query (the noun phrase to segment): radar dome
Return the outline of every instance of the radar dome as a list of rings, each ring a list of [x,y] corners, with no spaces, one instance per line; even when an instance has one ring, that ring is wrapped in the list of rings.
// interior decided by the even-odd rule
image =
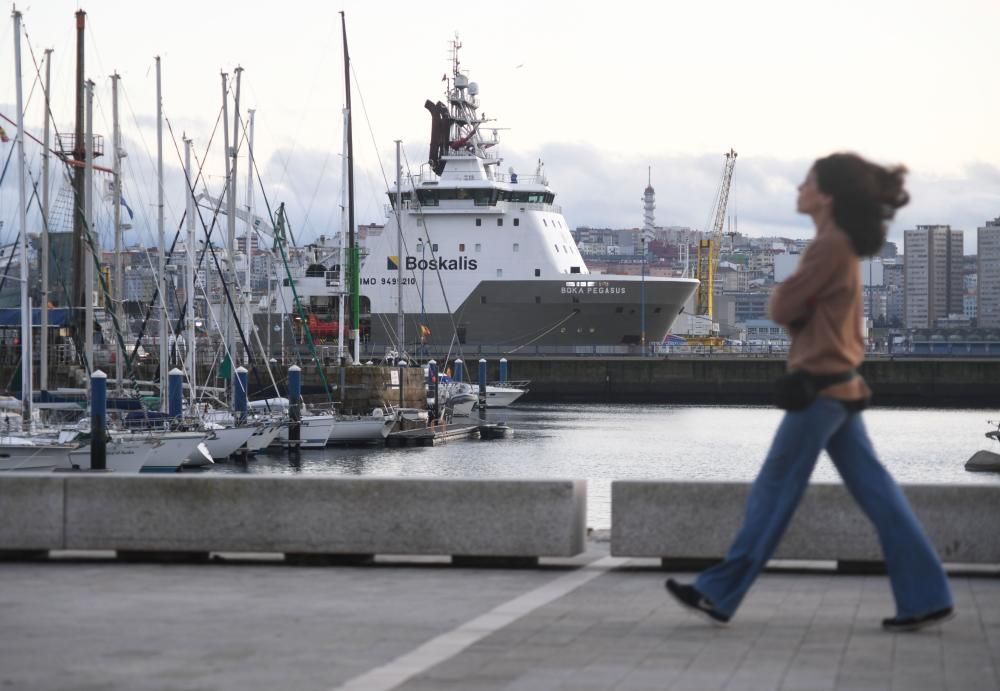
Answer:
[[[472,96],[476,96],[479,92],[479,88],[478,83],[474,82],[470,82],[468,85],[469,94]]]

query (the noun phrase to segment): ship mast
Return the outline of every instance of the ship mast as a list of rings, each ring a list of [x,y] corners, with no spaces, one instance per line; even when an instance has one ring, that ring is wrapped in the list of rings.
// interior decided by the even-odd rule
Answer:
[[[18,209],[20,225],[19,239],[20,269],[21,337],[21,365],[22,419],[23,429],[30,432],[32,420],[32,342],[30,298],[28,292],[28,272],[29,266],[27,240],[27,203],[26,199],[22,84],[20,35],[21,31],[21,13],[15,10],[13,14],[14,34],[16,90],[16,148],[18,159],[18,181],[19,203]]]

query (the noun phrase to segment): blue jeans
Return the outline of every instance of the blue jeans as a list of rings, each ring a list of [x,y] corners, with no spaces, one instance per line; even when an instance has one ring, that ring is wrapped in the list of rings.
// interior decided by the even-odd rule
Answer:
[[[876,528],[888,571],[899,617],[919,616],[953,605],[947,578],[937,555],[899,487],[878,460],[861,419],[860,413],[850,412],[839,402],[821,396],[806,409],[785,414],[764,464],[750,491],[743,524],[724,561],[702,572],[694,585],[722,613],[732,616],[759,573],[773,554],[805,491],[820,452],[826,448],[849,491]]]

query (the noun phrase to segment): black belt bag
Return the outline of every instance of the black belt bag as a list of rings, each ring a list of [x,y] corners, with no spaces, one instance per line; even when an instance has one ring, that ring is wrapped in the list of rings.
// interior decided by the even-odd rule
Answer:
[[[833,385],[849,381],[858,375],[853,369],[843,373],[828,375],[814,375],[802,370],[786,373],[776,381],[773,393],[774,404],[779,408],[789,411],[799,411],[808,407],[817,397],[822,390]]]

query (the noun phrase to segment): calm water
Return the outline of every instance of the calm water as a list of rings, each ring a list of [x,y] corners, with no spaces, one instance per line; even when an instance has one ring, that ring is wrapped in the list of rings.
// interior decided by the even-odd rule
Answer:
[[[259,456],[243,465],[219,464],[216,472],[330,474],[367,476],[477,478],[584,478],[588,480],[588,525],[601,529],[610,526],[610,482],[615,479],[753,480],[782,414],[779,410],[762,407],[566,404],[522,404],[490,415],[490,420],[507,420],[516,432],[512,439],[491,441],[465,440],[427,448],[332,448],[303,452],[300,467],[292,467],[284,455]],[[1000,452],[1000,446],[983,436],[990,429],[985,421],[1000,417],[1000,412],[983,410],[923,410],[881,408],[865,412],[866,424],[881,459],[899,481],[915,483],[1000,483],[1000,473],[970,473],[964,470],[964,462],[980,448]],[[812,479],[819,481],[837,481],[836,471],[824,452]]]

